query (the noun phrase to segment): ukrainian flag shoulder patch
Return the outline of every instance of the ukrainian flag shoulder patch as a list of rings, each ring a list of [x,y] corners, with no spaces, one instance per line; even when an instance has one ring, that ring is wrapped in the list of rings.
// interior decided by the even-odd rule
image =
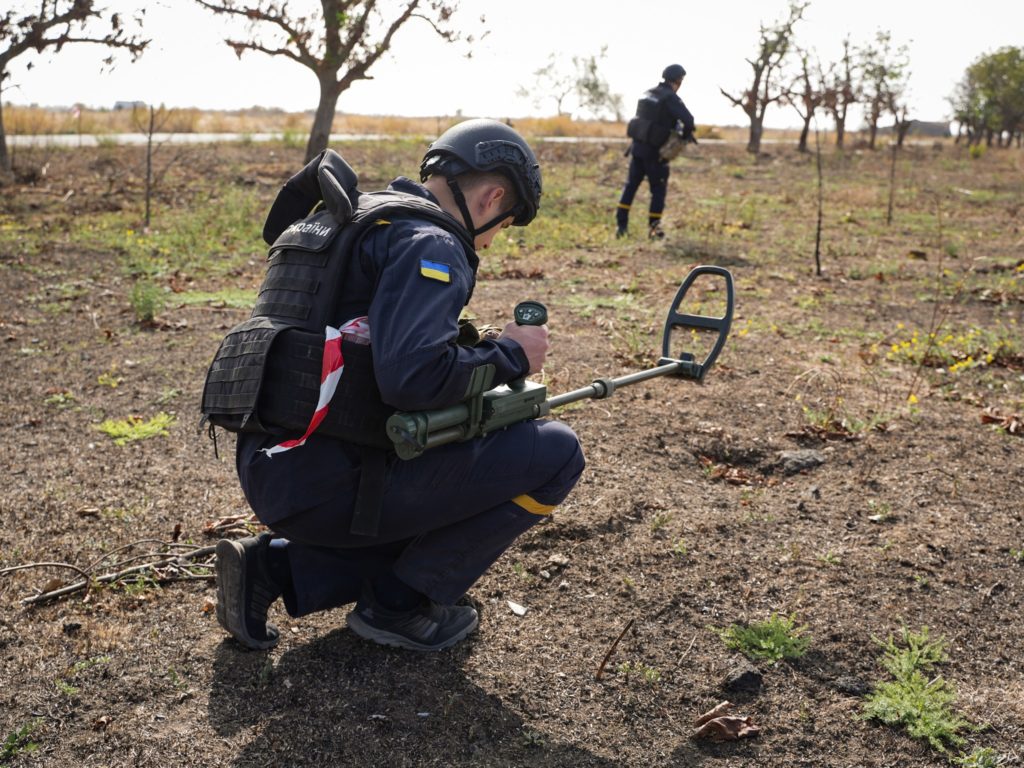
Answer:
[[[446,264],[425,259],[421,259],[420,266],[420,273],[425,277],[447,283],[451,283],[450,267]]]

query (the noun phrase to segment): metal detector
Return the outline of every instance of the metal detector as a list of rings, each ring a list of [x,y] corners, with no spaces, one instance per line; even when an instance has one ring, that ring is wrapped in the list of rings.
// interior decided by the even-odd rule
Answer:
[[[548,398],[546,385],[522,379],[492,389],[493,365],[482,366],[474,371],[464,402],[452,407],[430,411],[394,413],[387,422],[387,433],[401,459],[412,459],[435,446],[471,439],[520,421],[546,416],[555,408],[586,399],[603,399],[611,396],[618,388],[661,376],[672,375],[702,383],[723,348],[731,326],[734,307],[734,288],[732,274],[723,267],[697,266],[687,275],[676,294],[665,322],[661,355],[657,367],[615,378],[602,378],[585,387]],[[696,280],[703,275],[717,276],[725,280],[726,304],[724,315],[717,317],[679,312],[684,300]],[[674,335],[681,331],[717,331],[717,337],[704,359],[698,362],[693,353],[683,352],[677,357],[672,356]],[[515,309],[515,321],[521,325],[542,325],[547,322],[547,309],[538,302],[531,301],[518,304]]]

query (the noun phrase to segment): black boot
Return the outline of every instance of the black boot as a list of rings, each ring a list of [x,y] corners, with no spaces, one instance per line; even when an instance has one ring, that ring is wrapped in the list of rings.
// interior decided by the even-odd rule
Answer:
[[[279,630],[267,622],[268,610],[271,604],[282,595],[283,588],[271,574],[268,561],[268,548],[273,535],[266,533],[259,536],[236,540],[220,540],[216,546],[217,616],[219,624],[240,643],[250,649],[261,650],[272,648],[279,641]]]
[[[375,598],[372,588],[367,584],[355,609],[347,616],[347,623],[350,629],[361,637],[383,645],[399,647],[419,651],[435,651],[447,648],[459,642],[477,628],[479,619],[477,612],[473,607],[463,605],[445,606],[424,597],[420,605],[409,610],[398,611],[385,608]]]

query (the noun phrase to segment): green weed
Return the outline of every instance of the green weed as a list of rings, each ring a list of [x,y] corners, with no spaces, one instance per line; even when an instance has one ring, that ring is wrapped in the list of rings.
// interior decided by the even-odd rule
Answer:
[[[97,379],[97,383],[102,386],[106,386],[112,388],[117,388],[123,381],[123,377],[117,375],[116,371],[111,371],[100,374]]]
[[[784,617],[773,614],[767,621],[755,622],[745,626],[735,624],[719,633],[729,648],[739,651],[752,660],[765,660],[774,664],[783,659],[798,659],[806,653],[811,641],[804,633],[807,627],[797,627],[794,616]]]
[[[523,564],[518,562],[513,564],[512,568],[514,573],[521,579],[529,581],[534,579],[533,575],[529,573],[529,572]]]
[[[520,741],[523,747],[528,748],[542,748],[547,744],[544,736],[541,732],[526,728],[524,728],[520,735]]]
[[[175,417],[164,412],[160,412],[149,420],[145,420],[137,416],[131,416],[122,420],[107,420],[96,426],[95,428],[112,438],[117,446],[122,446],[129,442],[137,441],[159,436],[167,436],[169,427],[175,422]]]
[[[831,566],[837,566],[841,564],[841,560],[833,551],[829,551],[819,556],[819,560],[826,565]]]
[[[656,684],[660,681],[661,675],[660,671],[656,668],[646,665],[641,662],[632,663],[628,662],[624,662],[618,666],[618,671],[625,679],[635,678],[652,685]]]
[[[667,526],[673,517],[671,513],[657,513],[650,523],[650,529],[652,533],[658,531]]]
[[[31,733],[39,727],[41,720],[37,719],[9,733],[0,746],[0,764],[5,764],[12,759],[22,753],[27,754],[34,752],[39,748],[38,744],[30,740]]]
[[[70,698],[76,695],[80,692],[79,688],[64,680],[59,679],[55,681],[55,686],[60,693]]]
[[[870,513],[868,519],[872,522],[883,522],[891,516],[891,505],[886,502],[878,502],[874,500],[868,500],[867,505]]]
[[[207,305],[232,308],[245,309],[251,308],[255,302],[255,295],[251,290],[239,288],[230,288],[214,292],[188,292],[177,295],[176,299],[182,306],[195,305]]]
[[[976,748],[973,752],[951,760],[957,765],[967,768],[997,768],[1007,764],[1007,759],[991,748]]]
[[[51,394],[44,399],[44,405],[55,407],[59,410],[65,410],[74,406],[76,402],[74,394],[67,390],[62,390]]]
[[[940,676],[932,674],[934,667],[947,661],[944,639],[930,639],[928,627],[923,627],[918,634],[903,628],[900,643],[896,642],[891,635],[885,642],[877,641],[884,651],[881,665],[894,679],[877,684],[874,691],[866,698],[863,715],[864,719],[874,719],[889,725],[904,727],[911,737],[923,740],[938,751],[945,752],[948,746],[957,746],[963,743],[962,731],[973,729],[971,724],[951,710],[956,697],[955,687]]]
[[[922,334],[916,330],[911,333],[910,337],[892,344],[886,356],[890,360],[911,365],[947,369],[949,373],[956,374],[974,368],[986,366],[1010,367],[1024,360],[1024,349],[1015,320],[1011,319],[1007,326],[997,320],[994,326],[985,328],[973,327],[960,332]]]
[[[174,388],[168,388],[161,391],[155,402],[156,405],[166,405],[178,398],[181,394],[181,390]]]

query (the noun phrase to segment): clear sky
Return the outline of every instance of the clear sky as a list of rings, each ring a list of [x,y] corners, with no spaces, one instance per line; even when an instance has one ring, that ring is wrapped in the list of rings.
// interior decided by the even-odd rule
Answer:
[[[458,26],[479,35],[481,14],[490,33],[474,45],[472,59],[463,57],[466,46],[444,44],[423,21],[412,20],[395,36],[392,52],[371,70],[374,80],[359,82],[339,98],[339,112],[368,114],[485,116],[498,118],[554,114],[554,100],[547,99],[538,107],[516,91],[535,84],[534,72],[546,64],[552,51],[567,65],[572,57],[596,55],[607,45],[603,72],[613,92],[621,94],[630,114],[641,91],[655,84],[667,63],[682,63],[689,73],[680,94],[700,124],[746,124],[745,115],[722,96],[719,87],[738,93],[748,85],[750,68],[744,59],[755,55],[760,22],[774,22],[786,15],[786,0],[725,0],[704,4],[662,0],[462,0]],[[67,46],[60,54],[25,55],[14,61],[3,99],[13,104],[112,106],[115,100],[137,100],[174,107],[233,109],[257,105],[297,111],[316,108],[318,89],[314,74],[290,60],[249,52],[240,61],[223,42],[229,24],[187,0],[150,0],[145,32],[154,42],[134,65],[123,57],[112,73],[99,73],[104,50],[92,45]],[[796,32],[797,43],[812,50],[825,62],[837,60],[844,35],[856,44],[870,42],[879,28],[890,31],[896,44],[907,44],[911,53],[910,100],[914,117],[927,120],[948,118],[948,97],[967,66],[980,55],[1005,45],[1024,45],[1024,0],[991,0],[974,4],[953,0],[813,0]],[[791,109],[772,108],[765,122],[772,127],[791,126],[799,120]],[[132,7],[126,0],[100,0],[109,9]]]

